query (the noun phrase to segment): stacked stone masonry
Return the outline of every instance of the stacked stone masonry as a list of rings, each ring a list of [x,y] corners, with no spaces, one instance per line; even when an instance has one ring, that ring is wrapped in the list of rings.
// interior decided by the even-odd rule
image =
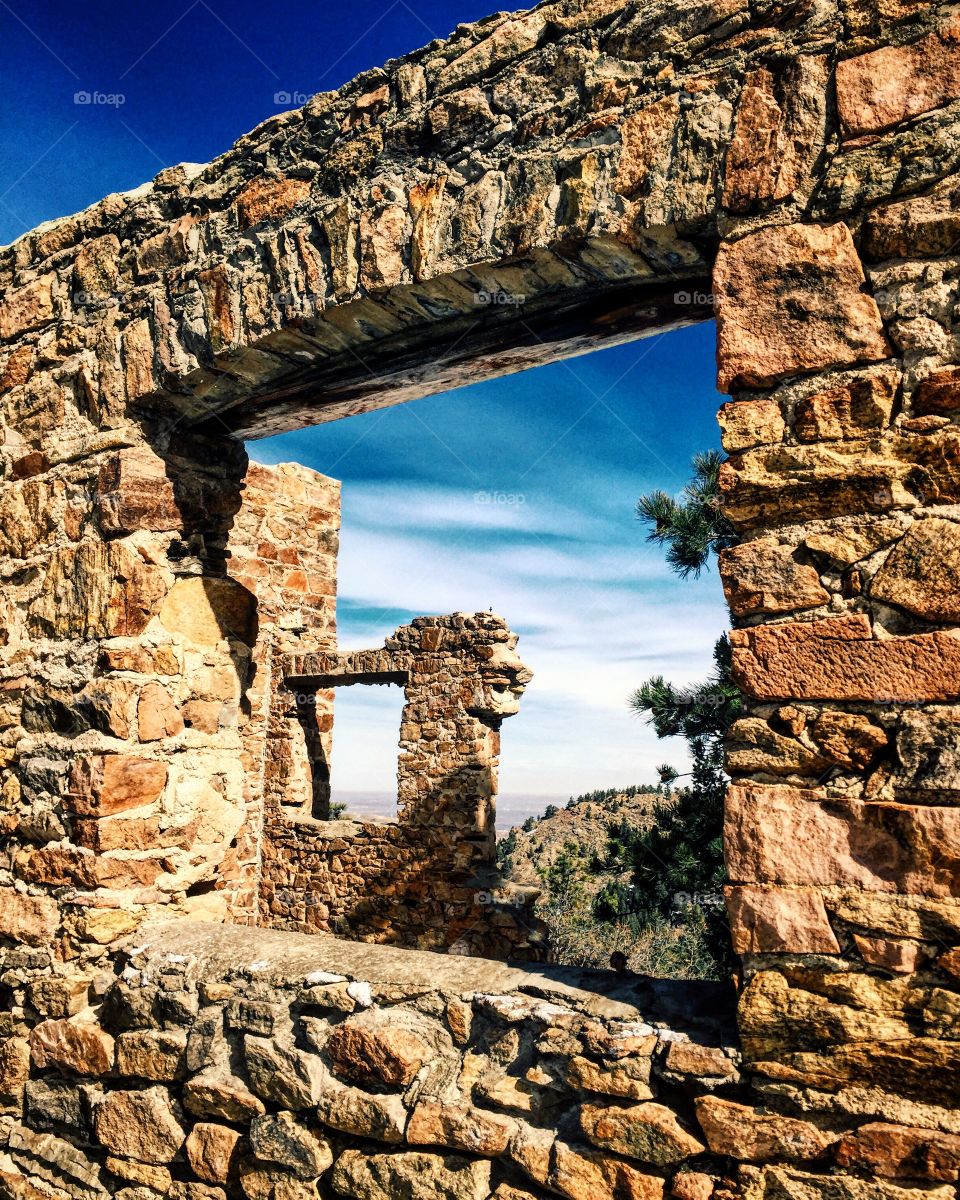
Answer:
[[[314,1196],[610,1200],[671,1194],[681,1200],[945,1200],[956,1192],[960,1130],[960,818],[960,307],[960,11],[920,0],[552,0],[527,13],[496,15],[261,125],[212,165],[170,168],[144,187],[37,230],[0,252],[2,826],[0,1085],[5,1108],[0,1196],[278,1200]],[[250,467],[238,439],[335,418],[693,321],[717,314],[725,511],[739,538],[721,561],[746,712],[730,732],[726,846],[731,937],[742,962],[735,1033],[703,1032],[694,985],[673,994],[686,1023],[662,1015],[655,987],[595,974],[561,997],[546,973],[518,978],[497,964],[330,941],[303,910],[314,877],[337,896],[335,853],[302,805],[317,789],[288,706],[300,659],[313,660],[319,749],[330,678],[340,669],[334,622],[337,485],[300,469]],[[493,626],[459,644],[457,672],[477,646],[510,638]],[[434,946],[427,910],[402,939]],[[415,629],[384,650],[393,672]],[[381,937],[375,904],[362,935]],[[378,956],[402,955],[400,976]]]

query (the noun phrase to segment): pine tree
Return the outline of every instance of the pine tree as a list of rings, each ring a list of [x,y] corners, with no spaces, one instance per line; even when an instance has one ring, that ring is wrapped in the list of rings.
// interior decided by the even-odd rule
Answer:
[[[688,785],[673,792],[672,802],[658,803],[651,827],[639,831],[620,825],[609,829],[608,862],[631,874],[631,884],[610,884],[599,892],[593,909],[600,919],[626,921],[640,929],[664,921],[701,927],[719,974],[730,964],[730,945],[722,897],[724,870],[722,843],[723,807],[727,784],[723,769],[723,737],[742,709],[740,692],[732,681],[730,646],[725,636],[715,645],[713,674],[702,684],[680,689],[660,676],[649,679],[630,697],[631,708],[651,721],[659,738],[682,736],[689,744],[693,763]],[[638,515],[655,526],[648,538],[667,547],[667,561],[682,578],[699,574],[714,553],[733,542],[732,530],[719,511],[719,473],[722,457],[713,451],[694,458],[694,477],[678,503],[660,491],[639,499]],[[680,776],[669,764],[657,768],[663,787],[669,788]]]
[[[647,540],[666,547],[666,559],[671,568],[682,578],[699,575],[709,559],[709,554],[732,544],[734,540],[732,527],[721,513],[719,479],[723,458],[718,451],[708,451],[696,455],[693,460],[693,477],[683,490],[682,499],[678,500],[659,490],[640,497],[637,503],[637,517],[653,526]]]

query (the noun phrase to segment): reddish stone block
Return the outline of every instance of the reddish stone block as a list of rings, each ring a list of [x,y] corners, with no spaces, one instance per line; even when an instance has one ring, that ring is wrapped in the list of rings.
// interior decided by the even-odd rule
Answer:
[[[844,1168],[865,1169],[881,1177],[924,1179],[953,1182],[960,1178],[960,1136],[939,1131],[871,1121],[843,1137],[837,1151],[837,1164]]]
[[[931,374],[921,381],[912,397],[912,412],[918,416],[933,415],[951,415],[960,409],[960,367],[951,367]]]
[[[301,200],[309,196],[311,185],[309,180],[283,177],[267,178],[261,176],[249,182],[237,197],[236,202],[239,225],[242,231],[266,220],[276,220],[282,218]]]
[[[955,25],[942,32],[932,34],[911,45],[885,47],[839,63],[836,72],[837,103],[846,137],[855,137],[888,129],[911,117],[939,108],[960,96],[960,26]]]
[[[798,224],[764,229],[720,246],[713,274],[718,328],[718,388],[726,393],[740,387],[767,387],[791,375],[838,366],[881,360],[891,355],[876,302],[864,292],[865,276],[846,225],[818,226]]]
[[[139,446],[121,450],[109,458],[102,467],[98,478],[97,513],[101,529],[106,533],[131,532],[142,529],[160,531],[181,529],[183,519],[167,464],[147,447]]]
[[[734,951],[739,954],[780,953],[840,954],[840,947],[831,927],[821,894],[813,889],[790,889],[767,886],[732,886],[725,890]]]
[[[725,807],[724,844],[728,875],[736,882],[826,887],[855,885],[870,891],[945,897],[960,896],[960,861],[955,850],[960,838],[960,809],[879,803],[829,798],[821,791],[780,786],[730,787]]]
[[[68,792],[64,803],[74,813],[81,816],[102,816],[154,803],[162,794],[167,778],[167,768],[165,764],[152,760],[126,755],[100,755],[78,759],[72,765]]]
[[[811,622],[795,622],[733,631],[731,637],[734,680],[748,695],[761,700],[845,700],[884,703],[951,700],[960,696],[960,640],[945,631],[873,640],[869,620],[863,613]]]

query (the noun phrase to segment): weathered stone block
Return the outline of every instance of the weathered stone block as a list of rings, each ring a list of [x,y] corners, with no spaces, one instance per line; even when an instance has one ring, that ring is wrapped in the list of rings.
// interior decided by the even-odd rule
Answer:
[[[484,1112],[471,1106],[446,1104],[422,1099],[411,1114],[406,1131],[406,1141],[412,1145],[437,1145],[474,1154],[496,1156],[504,1153],[515,1130],[515,1123],[508,1118]]]
[[[894,258],[930,257],[955,253],[960,239],[960,214],[957,210],[957,194],[949,192],[912,198],[883,205],[870,213],[864,225],[862,238],[864,257],[877,261]]]
[[[705,1147],[680,1125],[674,1113],[664,1105],[650,1102],[627,1107],[611,1105],[584,1104],[580,1112],[580,1124],[584,1135],[589,1142],[602,1149],[614,1151],[653,1165],[665,1166],[702,1153]]]
[[[98,1141],[115,1154],[149,1164],[165,1164],[171,1162],[183,1148],[185,1133],[172,1108],[168,1092],[164,1088],[155,1087],[140,1091],[113,1090],[107,1093],[94,1110],[94,1129]]]
[[[256,599],[246,588],[230,579],[213,577],[190,577],[177,580],[162,604],[159,614],[160,622],[167,631],[199,645],[215,645],[224,639],[236,639],[251,647],[256,642]]]
[[[327,1053],[335,1071],[342,1077],[358,1083],[379,1083],[394,1087],[403,1087],[411,1082],[421,1067],[430,1058],[430,1051],[424,1040],[411,1030],[387,1024],[375,1025],[365,1022],[348,1020],[334,1030],[327,1044]]]
[[[720,552],[719,568],[727,602],[735,616],[759,613],[775,614],[817,607],[829,603],[829,595],[821,585],[818,572],[814,567],[797,561],[796,551],[792,547],[781,545],[773,538],[760,538]]]
[[[813,1160],[825,1157],[828,1151],[839,1139],[839,1134],[822,1130],[810,1122],[774,1113],[762,1113],[751,1107],[714,1096],[703,1096],[696,1100],[696,1113],[710,1150],[716,1154],[728,1155],[734,1159],[762,1162],[774,1159],[793,1161]]]
[[[661,1200],[664,1190],[663,1178],[648,1174],[611,1155],[558,1141],[556,1145],[554,1163],[548,1186],[570,1200]]]
[[[873,640],[868,617],[859,614],[804,623],[790,623],[732,631],[734,680],[752,697],[762,700],[852,700],[884,704],[919,701],[948,701],[960,695],[960,640],[947,631]]]
[[[892,369],[885,369],[828,390],[798,400],[794,408],[794,429],[798,439],[804,442],[816,442],[861,437],[873,430],[885,428],[889,424],[899,380],[899,372]]]
[[[720,247],[714,273],[718,328],[718,387],[725,392],[737,387],[766,387],[792,374],[883,359],[891,353],[875,301],[863,293],[864,275],[847,226],[840,224],[827,227],[798,225],[766,229]]]
[[[839,954],[840,948],[829,921],[821,893],[811,888],[790,889],[768,886],[733,886],[725,889],[734,951],[739,954],[780,953]]]
[[[763,445],[773,445],[781,443],[787,430],[778,401],[758,399],[727,402],[720,407],[718,418],[721,427],[723,448],[730,454]]]
[[[960,1136],[939,1131],[871,1121],[843,1137],[837,1151],[837,1164],[845,1168],[859,1168],[887,1178],[927,1179],[954,1182],[960,1177]]]
[[[838,64],[836,74],[837,102],[845,133],[851,137],[873,133],[889,128],[909,118],[942,106],[960,95],[960,34],[955,27],[947,27],[943,33],[935,33],[911,45],[883,47],[870,53],[842,61]]]
[[[168,769],[163,762],[127,755],[115,754],[91,756],[77,759],[72,765],[65,802],[70,811],[80,816],[100,817],[153,804],[160,798],[166,785]]]
[[[54,898],[43,896],[28,896],[9,888],[1,888],[0,893],[0,936],[18,942],[34,946],[48,945],[53,939],[59,924],[59,908]]]
[[[238,1144],[242,1135],[230,1127],[206,1122],[198,1122],[192,1129],[187,1137],[184,1149],[192,1171],[200,1179],[213,1184],[227,1183],[238,1165]]]
[[[960,622],[960,523],[929,517],[916,522],[894,546],[874,578],[870,588],[870,596],[902,608],[932,622],[947,624]]]
[[[423,1152],[402,1152],[390,1154],[372,1154],[357,1150],[345,1150],[338,1159],[331,1174],[331,1182],[335,1190],[342,1194],[362,1197],[366,1200],[394,1200],[403,1194],[417,1200],[486,1200],[490,1193],[490,1162],[482,1159],[472,1160],[454,1156],[444,1156]]]
[[[858,886],[874,891],[945,897],[960,895],[960,865],[951,847],[960,833],[960,809],[878,803],[828,798],[822,792],[782,786],[732,787],[728,790],[724,834],[726,863],[731,879],[737,882],[816,886]]]
[[[114,1039],[97,1025],[66,1019],[54,1019],[41,1022],[31,1030],[29,1039],[32,1062],[39,1068],[58,1067],[86,1076],[100,1076],[112,1070],[114,1058]]]

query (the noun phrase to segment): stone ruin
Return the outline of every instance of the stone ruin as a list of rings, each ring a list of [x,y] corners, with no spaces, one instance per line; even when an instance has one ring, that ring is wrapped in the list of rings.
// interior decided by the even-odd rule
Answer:
[[[524,14],[498,14],[263,124],[211,165],[169,168],[148,185],[31,232],[0,252],[2,683],[0,919],[0,1197],[429,1200],[953,1200],[960,1166],[960,431],[960,12],[950,5],[903,0],[551,0]],[[414,621],[380,650],[340,655],[334,635],[337,485],[301,468],[250,466],[240,440],[321,422],[700,320],[717,316],[725,511],[740,539],[720,560],[746,714],[730,731],[725,842],[736,986],[645,980],[537,965],[543,942],[490,871],[490,817],[499,724],[526,680],[507,627],[489,614]],[[381,676],[407,689],[397,823],[325,822],[330,686]]]

